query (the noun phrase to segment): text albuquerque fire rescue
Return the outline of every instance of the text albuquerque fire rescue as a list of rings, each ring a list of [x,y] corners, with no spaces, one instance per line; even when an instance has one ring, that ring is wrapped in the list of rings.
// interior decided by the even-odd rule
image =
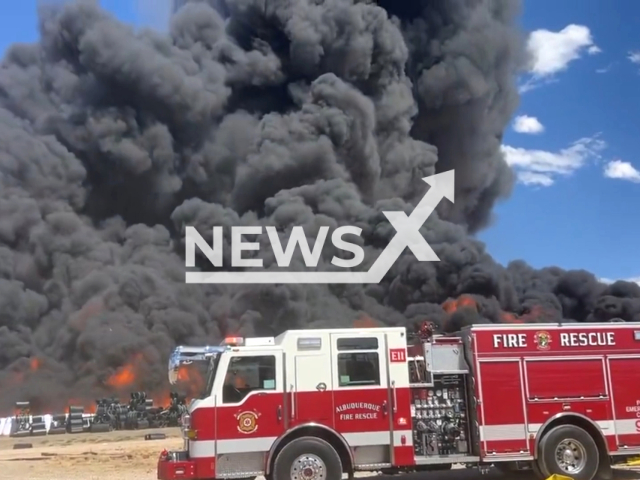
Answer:
[[[348,403],[340,405],[336,409],[336,413],[338,413],[340,420],[368,420],[377,419],[382,406],[369,403]],[[354,412],[356,413],[348,412],[351,410],[365,410],[365,412]]]
[[[431,187],[408,217],[404,211],[387,211],[383,212],[396,231],[395,235],[367,272],[341,271],[242,271],[186,272],[186,283],[247,284],[283,284],[287,283],[324,284],[372,284],[380,282],[407,246],[419,261],[439,261],[439,258],[419,231],[422,226],[444,197],[454,203],[454,170],[422,178]],[[320,227],[312,252],[302,227],[295,226],[284,250],[276,228],[269,226],[265,228],[278,267],[288,267],[298,244],[307,268],[316,268],[330,227]],[[215,268],[223,268],[223,226],[213,226],[213,245],[209,244],[194,227],[187,226],[185,233],[185,264],[188,269],[196,266],[196,246]],[[261,235],[264,227],[258,226],[231,227],[231,268],[263,268],[263,263],[261,258],[242,258],[242,251],[260,250],[260,243],[243,241],[242,235]],[[346,241],[342,237],[348,234],[359,236],[362,230],[354,226],[341,226],[332,232],[331,241],[336,248],[351,253],[354,257],[348,260],[334,256],[331,262],[334,266],[347,269],[356,267],[364,261],[364,250],[360,245]]]

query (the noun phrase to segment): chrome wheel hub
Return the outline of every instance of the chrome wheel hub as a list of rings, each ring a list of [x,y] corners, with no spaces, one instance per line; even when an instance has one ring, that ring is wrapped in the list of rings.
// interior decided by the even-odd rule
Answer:
[[[555,454],[556,461],[561,470],[569,474],[576,474],[582,471],[585,466],[587,458],[586,451],[583,445],[575,439],[565,439],[559,443],[556,449]]]
[[[311,454],[305,454],[295,459],[292,465],[290,474],[291,480],[325,480],[326,476],[326,467],[322,459],[315,455]]]

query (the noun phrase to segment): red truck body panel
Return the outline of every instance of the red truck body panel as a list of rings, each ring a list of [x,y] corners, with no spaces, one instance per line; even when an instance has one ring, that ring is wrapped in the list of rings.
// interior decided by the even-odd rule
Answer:
[[[640,382],[631,380],[640,376],[640,330],[639,325],[620,323],[590,325],[573,323],[560,326],[526,326],[470,329],[475,359],[478,390],[476,394],[482,401],[478,408],[479,423],[487,433],[482,444],[483,454],[512,454],[520,447],[529,454],[534,451],[537,433],[547,421],[557,416],[572,414],[586,418],[599,428],[611,453],[640,446]],[[527,440],[527,447],[522,447],[523,440]]]

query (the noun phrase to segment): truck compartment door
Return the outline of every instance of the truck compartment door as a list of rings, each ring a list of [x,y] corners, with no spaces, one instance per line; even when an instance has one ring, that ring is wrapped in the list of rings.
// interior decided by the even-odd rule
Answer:
[[[616,434],[616,438],[618,447],[640,447],[640,383],[639,379],[640,365],[640,357],[629,357],[623,358],[609,357],[608,362],[611,384]]]
[[[480,360],[478,378],[480,395],[478,409],[478,415],[480,422],[481,456],[497,454],[504,454],[525,455],[529,452],[524,401],[524,384],[521,363],[518,359]]]
[[[390,409],[391,391],[388,376],[386,334],[354,329],[353,333],[331,334],[331,363],[333,382],[334,425],[336,430],[341,433],[354,452],[354,458],[357,465],[390,463],[391,459]]]
[[[332,382],[329,352],[325,354],[312,354],[296,355],[294,369],[295,383],[290,394],[290,427],[312,422],[323,424],[333,429],[334,423],[332,393]]]

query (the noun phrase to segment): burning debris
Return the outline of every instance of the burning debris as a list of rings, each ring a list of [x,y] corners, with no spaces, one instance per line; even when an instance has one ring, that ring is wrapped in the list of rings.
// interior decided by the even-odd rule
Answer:
[[[56,409],[61,399],[74,398],[73,404],[92,406],[94,399],[133,389],[144,390],[160,401],[166,390],[166,360],[174,345],[214,343],[227,334],[272,335],[293,328],[351,325],[365,316],[383,324],[412,326],[428,319],[443,331],[478,322],[525,322],[561,318],[580,322],[611,319],[640,320],[640,287],[631,283],[600,284],[591,273],[550,268],[537,271],[519,261],[502,268],[471,235],[489,224],[494,203],[509,196],[514,178],[500,152],[500,139],[519,101],[514,76],[525,62],[522,36],[516,25],[518,0],[478,0],[401,2],[345,0],[302,2],[291,0],[192,0],[172,17],[169,34],[132,30],[89,1],[40,8],[40,43],[12,45],[0,67],[0,408],[26,398],[35,407]],[[421,177],[456,168],[456,203],[442,205],[422,229],[442,262],[421,264],[407,251],[379,285],[194,286],[184,284],[183,228],[193,224],[206,236],[213,225],[275,225],[284,235],[299,224],[313,239],[319,226],[360,226],[368,261],[373,261],[394,234],[382,210],[410,210],[426,189]],[[320,266],[327,264],[335,252],[326,249]]]
[[[156,428],[175,427],[179,426],[183,415],[188,412],[187,397],[176,392],[170,392],[170,404],[160,405],[155,405],[153,399],[148,397],[145,392],[131,392],[129,401],[124,403],[115,397],[96,400],[95,411],[89,412],[82,406],[69,405],[66,414],[33,415],[29,402],[17,402],[13,417],[0,419],[0,435],[9,435],[13,437],[42,436],[69,433],[82,433],[87,432],[96,433],[107,432],[115,430],[141,430],[149,428]]]

